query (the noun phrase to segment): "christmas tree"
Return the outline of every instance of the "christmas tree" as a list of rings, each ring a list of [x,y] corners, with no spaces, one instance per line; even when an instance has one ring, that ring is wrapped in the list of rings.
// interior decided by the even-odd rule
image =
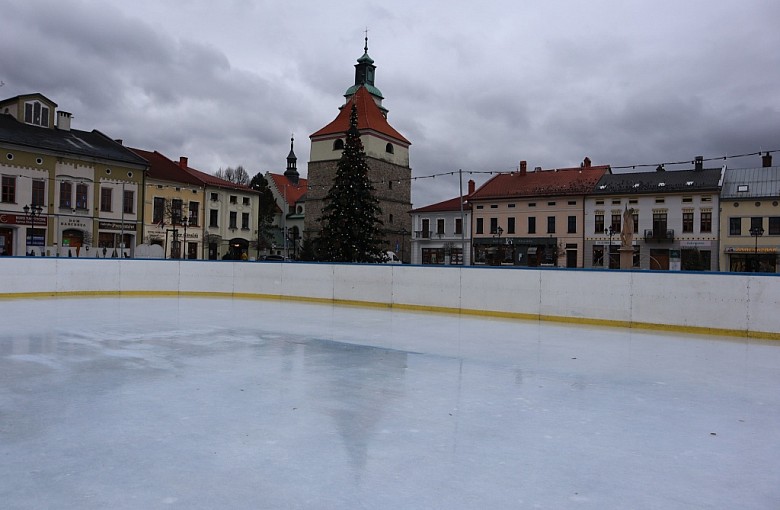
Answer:
[[[357,108],[353,102],[350,114],[350,126],[346,134],[346,139],[341,157],[338,163],[333,184],[326,196],[322,217],[318,219],[323,227],[317,243],[320,260],[334,262],[383,262],[387,257],[380,247],[383,241],[380,228],[383,224],[378,200],[374,195],[374,189],[368,177],[368,167],[364,150],[357,127]]]

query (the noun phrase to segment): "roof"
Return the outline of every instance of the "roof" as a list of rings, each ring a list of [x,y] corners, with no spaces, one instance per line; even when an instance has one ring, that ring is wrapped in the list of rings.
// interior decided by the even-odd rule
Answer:
[[[274,184],[289,205],[293,205],[305,197],[308,189],[308,183],[307,179],[301,178],[298,179],[298,184],[293,184],[284,174],[280,174],[268,173]]]
[[[132,151],[149,162],[150,167],[147,174],[147,178],[202,186],[206,185],[203,181],[185,170],[177,163],[169,159],[157,151],[151,152],[140,149],[131,148]]]
[[[570,168],[536,171],[523,173],[519,172],[503,173],[495,176],[470,195],[470,200],[527,196],[581,195],[590,193],[602,176],[611,171],[609,165]]]
[[[726,169],[721,194],[721,198],[741,198],[780,197],[780,166],[768,167],[737,169]],[[748,186],[745,188],[740,188],[740,186]]]
[[[43,150],[80,157],[97,158],[147,167],[147,162],[142,158],[124,146],[97,130],[91,132],[73,129],[65,130],[29,125],[19,121],[10,114],[0,114],[0,142],[21,146],[26,148]]]
[[[207,173],[199,171],[188,166],[186,169],[190,174],[203,181],[206,186],[229,189],[233,189],[239,191],[260,194],[257,191],[246,185],[239,184],[228,181]]]
[[[676,192],[712,190],[718,190],[722,169],[713,169],[670,171],[660,171],[607,174],[603,176],[593,190],[592,194],[599,195],[620,193],[625,194],[640,194],[664,192]]]
[[[414,213],[439,212],[447,212],[460,211],[461,197],[456,197],[448,200],[414,209],[409,212]],[[470,210],[471,206],[467,201],[465,195],[462,201],[464,210]]]
[[[358,131],[373,131],[391,138],[407,146],[412,144],[390,125],[370,93],[365,86],[360,86],[353,96],[342,106],[338,115],[333,121],[310,136],[311,139],[331,135],[344,135],[349,128],[351,105],[355,103],[358,113]]]

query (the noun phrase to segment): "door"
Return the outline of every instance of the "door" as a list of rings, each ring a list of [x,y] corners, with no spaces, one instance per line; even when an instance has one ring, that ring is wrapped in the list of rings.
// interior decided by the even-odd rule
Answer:
[[[0,228],[0,256],[8,256],[13,255],[13,230],[9,228]]]
[[[566,267],[569,268],[576,268],[577,266],[577,250],[572,250],[570,249],[566,251]]]
[[[650,249],[650,270],[669,270],[669,250]]]

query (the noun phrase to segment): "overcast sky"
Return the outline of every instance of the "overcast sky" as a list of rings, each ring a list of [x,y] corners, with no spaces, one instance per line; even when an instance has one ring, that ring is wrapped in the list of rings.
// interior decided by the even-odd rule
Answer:
[[[174,160],[186,155],[193,167],[211,173],[224,167],[242,165],[251,173],[284,171],[291,132],[295,135],[299,171],[305,175],[309,153],[309,135],[334,119],[347,88],[353,84],[356,59],[363,53],[364,31],[368,27],[369,52],[377,67],[376,85],[383,93],[391,124],[412,142],[410,157],[414,177],[453,171],[509,171],[526,159],[529,167],[558,168],[578,165],[586,155],[596,164],[627,165],[681,161],[780,149],[780,3],[776,0],[684,0],[498,1],[466,2],[405,0],[360,2],[215,0],[29,0],[5,3],[0,21],[0,98],[39,91],[74,115],[73,128],[100,131],[133,147],[159,151]],[[415,180],[412,187],[415,208],[458,195],[458,177]],[[759,157],[728,160],[729,167],[759,166]],[[480,185],[487,175],[473,175]]]

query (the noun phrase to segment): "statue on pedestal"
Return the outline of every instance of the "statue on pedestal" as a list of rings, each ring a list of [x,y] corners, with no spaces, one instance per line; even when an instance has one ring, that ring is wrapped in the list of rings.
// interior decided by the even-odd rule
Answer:
[[[633,246],[634,224],[633,216],[635,209],[626,207],[623,214],[621,231],[620,235],[621,239],[621,248],[629,248]]]

